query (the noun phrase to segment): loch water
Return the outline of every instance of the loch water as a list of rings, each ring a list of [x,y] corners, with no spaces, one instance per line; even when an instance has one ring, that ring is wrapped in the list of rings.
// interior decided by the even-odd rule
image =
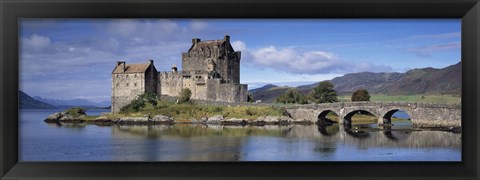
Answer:
[[[390,131],[380,130],[374,130],[367,127],[354,126],[351,130],[338,125],[324,126],[311,125],[265,126],[242,126],[166,125],[144,126],[104,126],[80,124],[48,124],[42,121],[50,114],[61,111],[57,109],[24,109],[19,111],[19,161],[461,161],[461,134],[442,131],[425,130],[419,131],[411,130],[407,124],[397,123]],[[88,115],[95,115],[109,111],[105,109],[86,110]]]

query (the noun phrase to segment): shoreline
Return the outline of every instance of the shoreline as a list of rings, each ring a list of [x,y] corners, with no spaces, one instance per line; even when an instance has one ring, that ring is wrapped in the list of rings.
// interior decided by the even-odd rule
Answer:
[[[87,120],[79,118],[45,119],[44,122],[48,124],[81,124],[105,126],[123,125],[128,126],[145,126],[164,125],[168,126],[179,125],[194,125],[217,126],[259,126],[257,127],[273,125],[281,126],[298,125],[308,125],[324,126],[312,121],[297,121],[285,116],[271,116],[263,117],[253,120],[243,119],[237,118],[223,119],[223,117],[218,116],[210,119],[206,118],[201,120],[174,120],[166,116],[159,115],[155,118],[143,117],[128,117],[113,119],[99,118],[91,120]],[[379,125],[379,127],[373,128],[356,128],[353,130],[370,131],[445,131],[455,133],[461,133],[461,127],[415,127],[413,126],[409,129],[399,129],[383,128],[386,127],[393,127],[391,126],[385,126]],[[343,125],[338,123],[334,123],[330,124],[325,124],[325,126],[338,125]],[[366,124],[353,124],[353,126],[360,126]]]
[[[91,120],[83,119],[88,116],[82,117],[68,117],[68,115],[63,116],[59,116],[55,113],[46,118],[43,122],[50,123],[78,123],[99,124],[103,124],[136,125],[164,125],[185,124],[189,124],[196,125],[194,124],[213,125],[222,125],[241,126],[250,125],[254,126],[271,125],[289,125],[293,124],[308,125],[312,125],[316,123],[312,121],[294,120],[285,116],[263,116],[253,120],[248,119],[236,118],[230,118],[226,119],[222,116],[214,116],[207,118],[203,118],[199,120],[195,119],[187,120],[174,120],[170,117],[161,115],[154,116],[153,118],[148,116],[144,117],[125,117],[113,119],[105,118],[101,116],[97,118]]]

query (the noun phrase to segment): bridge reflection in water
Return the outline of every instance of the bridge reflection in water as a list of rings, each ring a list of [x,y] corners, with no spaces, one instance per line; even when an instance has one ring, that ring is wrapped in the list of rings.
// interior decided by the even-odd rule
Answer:
[[[377,154],[360,153],[358,152],[373,149],[381,152],[402,149],[408,152],[415,152],[411,149],[421,149],[427,151],[438,149],[453,149],[460,152],[461,146],[461,135],[442,131],[416,131],[401,129],[381,130],[356,126],[349,128],[342,125],[335,124],[318,126],[313,125],[265,126],[214,126],[192,125],[156,126],[112,126],[112,138],[122,141],[131,140],[128,146],[116,149],[112,153],[119,160],[174,161],[178,160],[187,161],[216,161],[261,160],[311,160],[315,161],[332,160],[338,160],[338,153],[349,152],[356,152],[356,156],[372,156],[374,160],[379,158]],[[397,160],[416,160],[414,159],[403,159],[401,157]]]

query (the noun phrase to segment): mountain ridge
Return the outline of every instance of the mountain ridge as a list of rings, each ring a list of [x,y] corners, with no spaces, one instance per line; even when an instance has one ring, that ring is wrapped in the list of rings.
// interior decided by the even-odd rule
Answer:
[[[404,73],[394,72],[389,73],[383,72],[378,73],[370,72],[349,73],[342,76],[336,77],[330,80],[335,87],[334,88],[339,95],[349,95],[359,89],[367,89],[371,94],[402,95],[433,94],[461,94],[461,61],[459,63],[442,68],[437,69],[432,67],[412,69]],[[273,88],[261,87],[256,89],[256,91],[249,91],[253,96],[255,100],[262,100],[262,102],[274,102],[277,96],[283,94],[288,88],[295,88],[304,94],[308,94],[319,83],[315,83],[294,87]]]
[[[40,101],[45,102],[58,107],[105,107],[110,106],[110,102],[105,101],[97,103],[84,99],[68,99],[70,100],[56,99],[45,98],[38,96],[34,96],[33,98]]]
[[[41,101],[39,101],[33,98],[24,92],[23,91],[19,91],[19,108],[22,109],[54,109],[58,108],[52,105]]]

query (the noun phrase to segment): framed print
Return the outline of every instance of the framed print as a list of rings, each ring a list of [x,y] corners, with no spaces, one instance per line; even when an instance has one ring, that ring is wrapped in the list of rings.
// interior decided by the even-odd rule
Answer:
[[[154,178],[163,179],[174,178],[187,179],[210,178],[254,179],[303,178],[349,179],[358,177],[366,179],[390,178],[409,179],[478,179],[478,83],[479,1],[310,1],[300,2],[278,1],[175,1],[73,1],[4,1],[1,5],[2,12],[1,111],[1,179],[99,178],[130,179]]]

